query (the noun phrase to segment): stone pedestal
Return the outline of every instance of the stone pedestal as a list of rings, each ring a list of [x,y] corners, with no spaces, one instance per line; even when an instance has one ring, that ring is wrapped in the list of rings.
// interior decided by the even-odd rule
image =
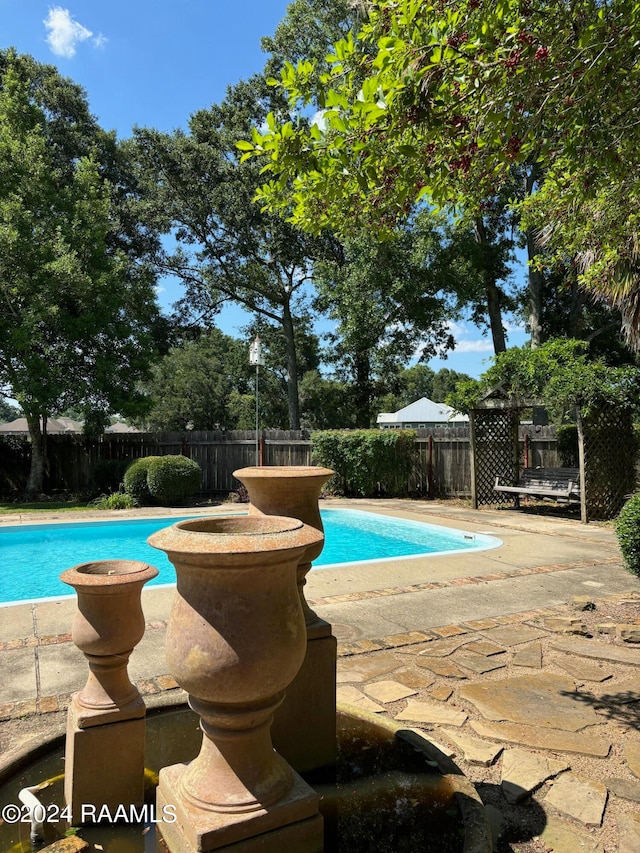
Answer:
[[[287,690],[284,702],[274,715],[272,733],[273,745],[295,770],[302,773],[334,765],[337,751],[336,724],[336,670],[337,642],[335,636],[330,635],[308,638],[306,658],[299,673]]]
[[[70,707],[67,720],[64,793],[66,804],[71,808],[71,822],[75,825],[95,822],[101,808],[106,806],[112,816],[120,805],[142,807],[144,800],[144,765],[145,719],[122,720],[80,729],[74,708]]]
[[[113,560],[81,564],[62,573],[61,580],[76,589],[78,604],[72,626],[72,639],[85,656],[89,666],[89,675],[84,688],[73,696],[68,710],[64,784],[65,800],[71,811],[71,819],[74,824],[95,822],[102,806],[114,811],[119,806],[142,806],[144,799],[144,771],[145,705],[137,689],[129,680],[127,666],[131,653],[144,634],[145,622],[140,600],[143,585],[158,574],[157,568],[137,561]]]
[[[323,853],[323,821],[318,811],[319,797],[297,774],[293,774],[293,783],[287,794],[270,807],[236,814],[223,814],[196,808],[182,797],[181,778],[188,765],[175,765],[161,771],[156,803],[156,814],[159,819],[158,830],[172,853],[198,853],[202,851],[223,851],[227,853],[273,853],[280,850],[292,853]]]
[[[322,619],[309,607],[303,592],[311,562],[321,554],[325,539],[303,552],[297,570],[297,583],[307,631],[307,652],[301,670],[287,690],[284,701],[275,714],[271,733],[276,747],[297,772],[306,772],[334,764],[336,757],[336,642],[329,623]],[[281,515],[296,518],[323,533],[323,527],[319,508],[319,497],[322,487],[334,473],[331,469],[312,466],[257,466],[235,470],[233,475],[245,485],[250,499],[249,515]]]
[[[189,704],[200,717],[203,740],[199,755],[187,765],[175,765],[161,769],[156,810],[164,822],[159,828],[172,853],[204,852],[225,849],[265,850],[264,834],[276,832],[272,844],[291,843],[292,837],[308,838],[300,852],[321,850],[322,836],[318,796],[273,748],[270,729],[274,711],[281,703],[286,689],[298,672],[306,654],[306,631],[296,583],[296,570],[301,554],[321,540],[321,534],[296,519],[276,516],[213,518],[184,521],[150,536],[148,543],[166,552],[176,568],[177,586],[166,635],[167,660],[171,674],[189,694]],[[175,806],[176,822],[167,820],[167,807]]]

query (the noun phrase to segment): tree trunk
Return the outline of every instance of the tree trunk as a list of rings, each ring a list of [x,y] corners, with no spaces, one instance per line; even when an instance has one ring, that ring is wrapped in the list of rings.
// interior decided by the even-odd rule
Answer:
[[[43,428],[41,428],[40,417],[36,415],[25,413],[31,441],[31,460],[29,476],[26,489],[28,494],[33,495],[42,493],[44,489],[44,475],[46,460],[46,418],[43,416]]]
[[[506,351],[506,340],[502,320],[500,291],[492,275],[488,264],[484,264],[483,274],[487,304],[487,310],[494,349],[494,353]],[[476,240],[480,246],[487,249],[487,254],[490,247],[487,237],[484,221],[479,217],[474,220]]]
[[[355,427],[367,429],[371,426],[371,399],[372,395],[371,384],[371,371],[369,355],[367,351],[355,353],[355,385],[354,392],[355,414]]]
[[[282,326],[285,340],[287,393],[289,422],[289,430],[300,430],[300,424],[297,358],[295,342],[293,321],[290,311],[290,306],[287,301],[283,307]]]
[[[500,293],[499,289],[493,280],[487,280],[486,285],[487,305],[491,331],[494,349],[494,353],[504,352],[506,349],[506,342],[504,328],[502,321],[500,298]]]
[[[539,252],[539,245],[534,233],[530,228],[526,233],[526,238],[528,261],[529,320],[531,341],[531,348],[535,350],[543,341],[542,316],[543,276],[534,266],[534,261]],[[539,177],[539,171],[535,166],[525,173],[525,197],[530,196]]]

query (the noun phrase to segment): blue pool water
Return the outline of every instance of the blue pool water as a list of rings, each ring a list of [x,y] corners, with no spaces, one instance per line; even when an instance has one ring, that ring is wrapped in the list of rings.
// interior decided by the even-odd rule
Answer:
[[[154,532],[183,519],[177,517],[165,518],[11,526],[0,528],[0,604],[68,595],[73,591],[57,579],[61,572],[80,563],[105,559],[133,559],[151,563],[161,571],[151,584],[175,583],[175,570],[164,553],[147,545],[146,540]],[[314,569],[348,563],[471,550],[482,550],[499,546],[501,540],[482,534],[468,534],[452,529],[354,510],[328,509],[321,512],[325,531],[325,548],[314,564]]]

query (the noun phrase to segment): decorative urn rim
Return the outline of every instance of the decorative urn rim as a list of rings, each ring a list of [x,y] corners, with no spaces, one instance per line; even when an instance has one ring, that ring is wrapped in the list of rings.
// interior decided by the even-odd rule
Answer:
[[[293,548],[305,548],[321,540],[322,534],[295,518],[271,515],[267,516],[232,515],[228,516],[212,516],[182,521],[154,533],[146,540],[151,546],[167,552],[179,552],[183,554],[235,555],[268,553],[289,550]]]
[[[73,587],[119,587],[123,585],[144,583],[157,576],[159,572],[157,568],[143,561],[115,559],[98,560],[80,564],[68,569],[61,573],[60,580]]]
[[[240,480],[243,476],[250,476],[253,478],[269,478],[278,477],[279,479],[298,478],[323,477],[327,479],[336,473],[331,469],[317,466],[248,466],[234,471],[233,476]]]

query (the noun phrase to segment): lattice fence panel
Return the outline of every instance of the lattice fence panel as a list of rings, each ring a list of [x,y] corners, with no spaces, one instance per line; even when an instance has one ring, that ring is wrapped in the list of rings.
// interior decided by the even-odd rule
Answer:
[[[589,520],[608,519],[616,517],[624,502],[625,498],[633,489],[635,485],[636,444],[634,438],[631,416],[626,412],[614,408],[597,412],[582,420],[582,431],[584,451],[584,482],[587,516]]]
[[[474,435],[474,452],[475,490],[477,505],[492,505],[505,503],[505,495],[494,491],[495,478],[499,475],[504,483],[516,483],[518,475],[517,454],[517,413],[512,410],[489,409],[473,411]]]

